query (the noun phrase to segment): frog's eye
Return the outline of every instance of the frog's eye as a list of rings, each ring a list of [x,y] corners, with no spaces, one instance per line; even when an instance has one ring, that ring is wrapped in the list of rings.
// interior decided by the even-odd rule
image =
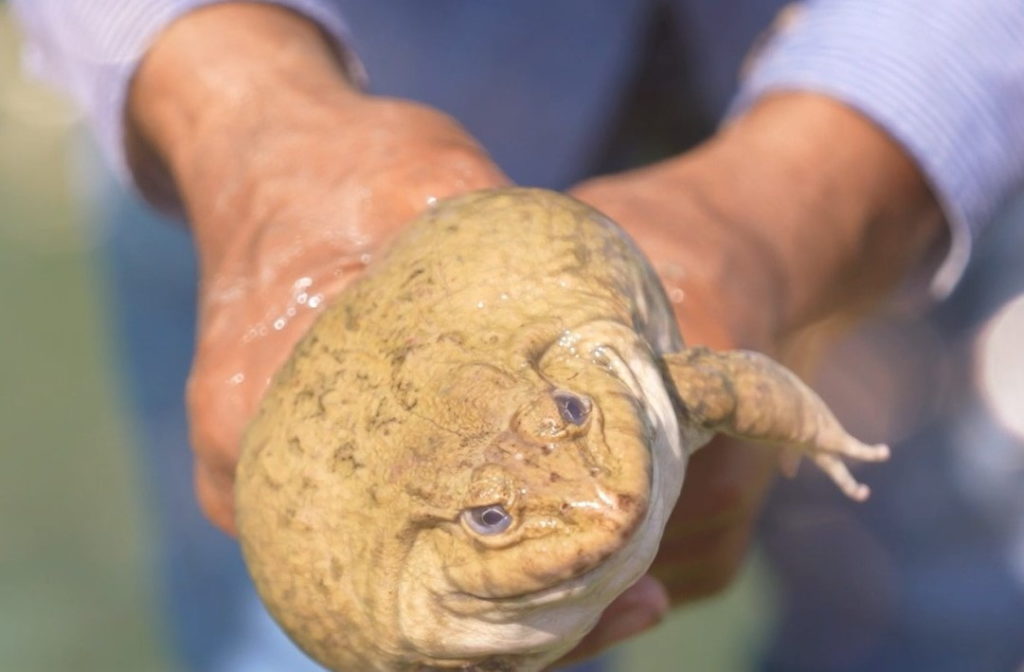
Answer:
[[[561,418],[566,422],[576,426],[581,426],[586,423],[592,408],[592,404],[589,398],[579,396],[570,392],[562,391],[558,391],[554,393],[553,397]]]
[[[504,532],[512,524],[512,517],[501,505],[490,505],[463,510],[462,517],[467,526],[476,533],[483,535],[495,535]]]

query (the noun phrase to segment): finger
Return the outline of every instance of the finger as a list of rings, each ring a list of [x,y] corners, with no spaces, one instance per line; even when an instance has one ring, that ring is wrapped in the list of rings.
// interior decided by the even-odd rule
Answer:
[[[556,668],[591,657],[615,644],[638,634],[658,624],[670,608],[668,595],[661,583],[650,575],[645,575],[617,598],[606,608],[597,624],[579,643],[576,648],[559,661]]]
[[[671,516],[666,535],[683,534],[741,524],[756,515],[767,488],[774,479],[777,472],[775,467],[776,455],[773,451],[756,450],[738,441],[717,436],[710,444],[697,452],[690,461],[681,495]]]
[[[208,366],[203,366],[198,360],[187,382],[186,399],[189,421],[189,434],[190,442],[199,459],[218,471],[232,469],[238,458],[239,438],[242,432],[243,420],[251,414],[247,391],[225,383],[232,375]]]
[[[212,470],[203,462],[198,462],[195,469],[194,478],[197,499],[204,514],[214,525],[230,536],[237,536],[234,514],[233,479],[218,470]]]

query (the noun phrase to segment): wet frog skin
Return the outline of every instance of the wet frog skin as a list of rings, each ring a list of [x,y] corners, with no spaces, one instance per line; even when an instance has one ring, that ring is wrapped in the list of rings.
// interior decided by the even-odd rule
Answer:
[[[791,373],[761,354],[685,347],[658,279],[640,252],[612,221],[584,204],[554,192],[516,188],[477,192],[438,204],[409,226],[321,316],[275,379],[245,439],[236,485],[238,525],[245,558],[264,603],[297,644],[329,669],[350,671],[540,670],[569,651],[596,622],[603,608],[647,570],[681,487],[688,457],[717,431],[785,446],[812,458],[852,498],[867,496],[840,459],[885,460],[886,447],[864,445],[844,433],[822,402]]]

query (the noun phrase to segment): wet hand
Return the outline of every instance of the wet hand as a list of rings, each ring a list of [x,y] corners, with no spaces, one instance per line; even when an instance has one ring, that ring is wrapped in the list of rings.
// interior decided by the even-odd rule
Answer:
[[[422,105],[364,95],[351,85],[315,27],[290,12],[265,5],[226,5],[196,11],[170,27],[149,54],[133,87],[131,108],[140,140],[165,161],[186,209],[200,259],[199,321],[195,357],[187,391],[191,438],[196,457],[196,489],[203,510],[218,527],[233,533],[233,482],[242,434],[272,377],[328,300],[354,279],[385,240],[436,200],[466,191],[503,184],[507,180],[475,142],[453,119]]]
[[[650,258],[665,287],[687,344],[723,349],[741,347],[772,353],[787,336],[819,318],[858,313],[882,296],[943,236],[937,207],[917,168],[891,138],[856,112],[819,95],[795,93],[769,97],[699,148],[667,161],[630,172],[591,180],[576,187],[572,193],[617,220]],[[761,504],[777,467],[778,456],[772,451],[718,438],[691,458],[681,496],[669,521],[651,572],[613,603],[570,659],[585,657],[656,624],[670,607],[718,593],[730,584],[742,564]]]

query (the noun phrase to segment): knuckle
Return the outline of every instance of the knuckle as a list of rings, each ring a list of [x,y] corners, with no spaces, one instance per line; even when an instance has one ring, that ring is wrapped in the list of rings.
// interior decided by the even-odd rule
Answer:
[[[440,144],[432,148],[428,163],[423,166],[423,186],[431,196],[449,196],[479,186],[489,186],[494,178],[491,165],[479,148],[467,143],[453,141]]]

